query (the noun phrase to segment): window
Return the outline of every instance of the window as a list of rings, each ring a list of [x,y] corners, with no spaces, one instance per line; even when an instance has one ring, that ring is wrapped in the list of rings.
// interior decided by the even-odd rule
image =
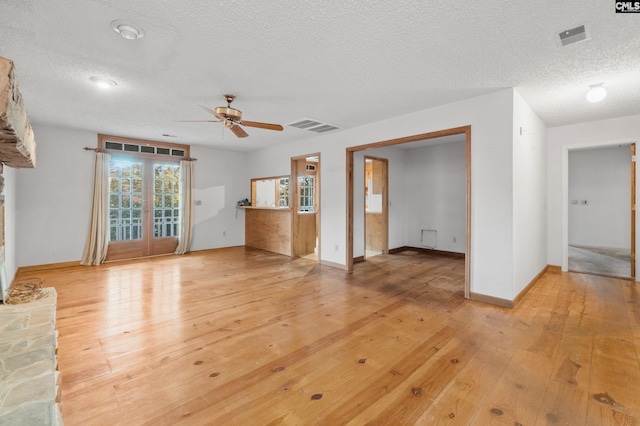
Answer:
[[[109,200],[110,241],[123,241],[140,240],[144,237],[143,214],[145,210],[144,175],[144,167],[153,167],[153,234],[154,238],[177,237],[180,223],[180,167],[178,163],[166,163],[150,162],[139,159],[129,159],[119,158],[110,161]]]
[[[289,207],[289,177],[279,178],[278,197],[278,207]]]
[[[180,193],[179,195],[180,173],[180,166],[176,164],[154,164],[154,237],[158,238],[163,237],[171,237],[178,236],[179,223],[180,219],[179,211]]]
[[[251,179],[251,205],[258,207],[283,208],[289,207],[289,176],[279,176],[281,177],[259,178]]]
[[[132,161],[110,160],[110,174],[109,183],[110,187],[109,200],[110,241],[123,241],[138,240],[142,238],[142,210],[143,206],[142,179],[142,161]]]
[[[116,154],[120,152],[142,153],[155,154],[167,156],[181,157],[185,156],[185,149],[181,146],[178,148],[172,148],[171,145],[159,143],[145,143],[145,141],[128,140],[133,143],[116,142],[109,140],[105,140],[103,148],[109,151],[113,151],[112,154]]]
[[[299,211],[304,212],[314,212],[315,204],[315,176],[300,176],[299,179],[300,205]]]

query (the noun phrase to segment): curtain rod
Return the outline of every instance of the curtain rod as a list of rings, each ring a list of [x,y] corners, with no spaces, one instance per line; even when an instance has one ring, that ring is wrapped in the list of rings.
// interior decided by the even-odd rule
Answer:
[[[103,149],[96,148],[84,147],[83,149],[88,151],[92,151],[106,153],[107,151]]]
[[[92,151],[104,153],[110,153],[111,151],[100,148],[96,148],[84,147],[83,149],[87,151]],[[180,160],[189,161],[197,161],[197,158],[187,157],[179,157]]]

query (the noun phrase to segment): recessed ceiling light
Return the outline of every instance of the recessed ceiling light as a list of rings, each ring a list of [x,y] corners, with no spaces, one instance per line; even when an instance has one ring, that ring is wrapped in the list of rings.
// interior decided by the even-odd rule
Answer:
[[[600,83],[598,84],[591,85],[589,90],[586,95],[586,99],[590,102],[594,103],[602,101],[606,97],[607,93],[606,89],[603,86],[604,83]]]
[[[141,27],[137,27],[133,24],[129,22],[121,20],[115,20],[111,22],[112,29],[120,34],[124,38],[128,40],[133,40],[138,39],[144,37],[145,33]]]
[[[100,88],[103,89],[109,89],[118,85],[116,82],[112,80],[100,77],[94,76],[93,76],[89,79],[93,82]]]

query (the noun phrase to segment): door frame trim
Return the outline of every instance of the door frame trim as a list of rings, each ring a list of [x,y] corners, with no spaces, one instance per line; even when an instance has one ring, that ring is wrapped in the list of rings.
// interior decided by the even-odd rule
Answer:
[[[636,143],[631,143],[631,177],[630,175],[631,182],[631,213],[630,217],[631,249],[630,261],[631,271],[631,277],[636,278]]]
[[[310,154],[294,156],[290,158],[290,201],[289,203],[291,211],[291,253],[294,258],[294,250],[295,232],[297,223],[299,199],[297,200],[298,183],[297,168],[297,161],[311,157],[318,157],[318,166],[316,170],[315,181],[315,193],[317,198],[316,219],[317,227],[316,231],[317,237],[317,243],[316,252],[317,250],[316,262],[320,264],[321,252],[321,214],[322,210],[321,205],[321,167],[322,161],[320,152],[310,153]]]
[[[471,211],[472,203],[471,172],[471,125],[458,127],[409,136],[375,142],[346,148],[346,245],[346,269],[348,274],[353,272],[354,259],[353,255],[354,217],[354,152],[390,146],[459,134],[465,134],[466,188],[466,239],[464,296],[468,299],[471,294],[471,259],[472,255],[471,248]]]
[[[125,160],[140,160],[143,164],[143,198],[148,197],[143,208],[143,215],[147,215],[146,224],[142,231],[144,235],[148,235],[147,241],[141,241],[141,250],[144,257],[159,255],[154,250],[159,243],[168,246],[178,245],[178,237],[165,237],[155,238],[153,234],[154,228],[152,210],[149,206],[154,204],[152,200],[148,199],[153,187],[153,173],[151,169],[153,162],[179,164],[181,160],[190,159],[190,145],[168,142],[164,142],[111,135],[99,133],[97,137],[97,149],[109,153],[114,160],[121,158]],[[106,142],[115,142],[124,144],[147,145],[172,149],[179,149],[183,151],[184,156],[179,156],[131,151],[122,151],[106,149]],[[108,243],[112,250],[107,249],[107,256],[105,261],[122,260],[138,257],[122,257],[121,246],[131,245],[133,241],[115,241]]]
[[[622,139],[592,143],[583,143],[567,145],[562,145],[561,172],[561,267],[561,272],[568,272],[568,229],[569,219],[568,208],[569,210],[568,184],[569,172],[568,167],[569,151],[583,149],[594,149],[611,147],[617,145],[636,145],[638,140]],[[633,239],[635,240],[634,250],[637,254],[637,246],[638,240],[634,232]],[[633,178],[637,181],[638,168],[636,166]],[[638,274],[631,278],[636,281],[640,281]],[[637,222],[637,210],[635,215],[632,214],[633,220]],[[637,198],[637,184],[635,190],[635,195]]]

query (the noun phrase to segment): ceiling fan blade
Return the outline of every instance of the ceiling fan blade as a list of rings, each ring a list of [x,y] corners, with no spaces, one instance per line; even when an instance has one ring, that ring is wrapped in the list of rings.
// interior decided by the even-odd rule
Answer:
[[[222,120],[176,120],[173,122],[219,122]]]
[[[204,109],[213,115],[217,117],[218,117],[218,116],[215,111],[207,107],[200,105],[200,107]]]
[[[271,130],[282,131],[284,126],[277,124],[263,123],[259,122],[247,121],[243,120],[240,124],[250,127],[259,128]]]
[[[234,125],[230,127],[230,129],[237,137],[242,138],[246,137],[249,135],[238,125],[234,124]]]

